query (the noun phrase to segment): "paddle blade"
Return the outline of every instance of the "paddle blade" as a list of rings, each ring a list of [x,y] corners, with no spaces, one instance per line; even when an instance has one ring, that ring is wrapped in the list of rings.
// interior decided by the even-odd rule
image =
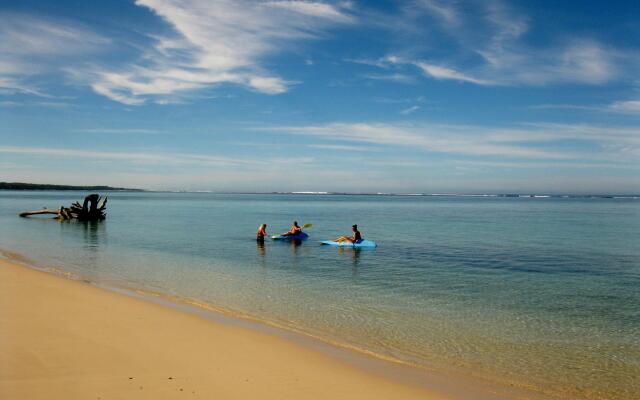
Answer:
[[[304,224],[302,227],[302,229],[305,229],[310,228],[314,225],[310,223],[307,224]]]

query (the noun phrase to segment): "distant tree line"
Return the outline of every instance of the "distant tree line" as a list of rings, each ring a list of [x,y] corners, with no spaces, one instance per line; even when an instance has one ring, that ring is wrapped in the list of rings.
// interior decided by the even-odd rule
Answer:
[[[89,191],[142,191],[142,189],[122,188],[106,186],[102,185],[94,186],[59,185],[49,184],[40,184],[16,182],[0,182],[0,190],[66,190]]]

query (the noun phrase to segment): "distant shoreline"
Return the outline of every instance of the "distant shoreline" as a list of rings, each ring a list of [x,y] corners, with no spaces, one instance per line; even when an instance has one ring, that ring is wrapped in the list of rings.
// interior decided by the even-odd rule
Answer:
[[[360,193],[317,191],[282,191],[258,192],[195,190],[152,190],[136,188],[127,188],[113,187],[104,185],[86,186],[47,184],[24,183],[18,182],[0,182],[0,190],[69,191],[112,191],[131,192],[164,193],[207,194],[230,195],[290,195],[313,196],[380,196],[403,197],[467,197],[490,198],[597,198],[624,199],[640,199],[640,194],[560,194],[538,193],[404,193],[382,192]]]
[[[104,185],[87,186],[69,185],[42,184],[15,182],[0,182],[0,190],[40,190],[63,191],[79,190],[94,191],[126,191],[143,192],[146,190],[134,188],[124,188],[112,187]]]
[[[212,194],[221,195],[289,195],[312,196],[360,196],[415,197],[463,197],[486,198],[600,198],[623,199],[640,199],[640,194],[539,194],[517,193],[461,194],[451,193],[447,194],[433,193],[360,193],[338,192],[300,192],[296,191],[292,192],[250,192],[204,191],[203,190],[197,191],[177,190],[173,191],[167,190],[144,190],[145,192],[154,193]]]

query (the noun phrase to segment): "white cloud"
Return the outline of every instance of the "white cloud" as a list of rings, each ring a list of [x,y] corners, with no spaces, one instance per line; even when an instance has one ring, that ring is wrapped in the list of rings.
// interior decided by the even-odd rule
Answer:
[[[59,56],[63,55],[67,56],[92,51],[98,46],[108,44],[109,40],[98,35],[83,27],[69,21],[55,20],[49,20],[16,13],[0,13],[1,22],[0,29],[0,54],[7,55],[39,56],[50,55]]]
[[[400,83],[407,83],[407,84],[416,82],[416,80],[413,76],[404,74],[395,73],[393,74],[367,74],[362,76],[367,79],[382,81],[390,81]]]
[[[475,78],[449,68],[444,67],[423,62],[415,62],[414,64],[419,68],[427,75],[439,80],[455,80],[464,82],[468,82],[480,85],[489,85],[493,83],[491,81]]]
[[[109,85],[108,83],[101,82],[91,84],[92,89],[97,93],[101,95],[105,96],[115,101],[128,105],[139,105],[144,104],[144,100],[140,98],[131,97],[126,94],[122,94],[118,89]]]
[[[39,107],[59,109],[71,107],[74,106],[70,103],[57,101],[10,101],[0,101],[0,107]]]
[[[356,152],[371,152],[377,150],[371,147],[349,145],[329,144],[311,144],[306,147],[315,148],[325,150],[337,151]]]
[[[595,106],[589,106],[573,104],[539,104],[535,105],[527,106],[527,108],[532,109],[544,110],[547,109],[557,109],[578,110],[583,110],[598,111],[601,109]]]
[[[478,29],[481,33],[475,32],[484,43],[480,43],[476,42],[475,51],[484,57],[487,62],[496,67],[499,67],[514,61],[521,57],[513,54],[512,55],[511,47],[519,38],[529,30],[529,24],[527,20],[524,16],[514,13],[503,3],[499,1],[488,1],[483,4],[484,8],[481,13],[482,17],[475,21],[470,21],[479,25],[473,29]],[[461,42],[466,45],[470,38],[468,37],[461,37]],[[474,41],[479,38],[472,38]]]
[[[174,33],[156,36],[153,43],[136,63],[120,69],[98,68],[89,74],[75,73],[92,83],[93,90],[116,101],[131,105],[139,105],[150,99],[158,101],[170,96],[179,96],[203,88],[225,83],[238,84],[266,94],[277,94],[285,92],[292,83],[265,70],[262,64],[265,59],[286,49],[294,41],[317,39],[327,27],[353,22],[353,17],[342,7],[323,2],[303,1],[276,1],[264,2],[249,0],[137,0],[136,4],[152,11],[169,24]]]
[[[504,81],[508,83],[519,84],[542,85],[558,83],[576,83],[594,85],[605,84],[618,78],[618,68],[615,62],[616,55],[611,51],[606,50],[602,45],[595,41],[584,40],[570,43],[566,47],[545,52],[527,49],[523,49],[521,53],[511,53],[512,58],[519,60],[504,65],[494,70],[489,69],[484,73],[493,74],[498,74],[502,72],[506,74]],[[533,57],[523,54],[531,50]]]
[[[640,100],[626,100],[622,101],[616,101],[609,104],[589,105],[565,104],[540,104],[526,107],[530,109],[559,109],[576,110],[591,111],[609,113],[614,113],[634,115],[640,114]]]
[[[330,19],[339,22],[353,22],[354,20],[352,16],[346,14],[338,8],[330,4],[318,2],[304,1],[269,1],[264,4],[275,8],[279,8],[309,16]]]
[[[86,133],[109,134],[156,134],[163,132],[158,130],[153,129],[137,128],[85,128],[83,129],[77,129],[76,132]]]
[[[359,59],[347,60],[346,61],[360,64],[369,65],[381,68],[388,69],[394,67],[409,65],[415,66],[426,76],[439,80],[454,80],[464,82],[468,82],[480,85],[491,85],[496,83],[486,80],[476,78],[450,68],[429,63],[425,61],[407,59],[393,55],[388,55],[384,57],[376,60]],[[395,73],[396,74],[378,75],[365,75],[371,79],[380,79],[393,80],[406,83],[415,82],[415,79],[410,75]]]
[[[400,111],[400,114],[404,115],[408,115],[411,114],[420,109],[420,107],[415,105],[410,107],[409,107]]]
[[[282,93],[287,91],[287,83],[280,78],[274,77],[263,77],[258,76],[249,78],[248,83],[250,87],[264,93],[269,94],[277,94]]]
[[[145,152],[128,152],[106,151],[98,151],[64,148],[36,147],[0,146],[0,153],[29,155],[53,157],[62,157],[76,159],[100,159],[124,161],[139,162],[155,162],[159,163],[172,162],[180,162],[184,159],[178,155],[156,154]],[[224,159],[210,158],[209,161],[219,161],[228,162]]]
[[[275,132],[313,136],[340,141],[367,143],[388,146],[408,147],[434,152],[457,154],[469,156],[567,160],[598,159],[605,161],[617,161],[640,158],[640,129],[619,127],[615,128],[586,125],[554,124],[532,124],[510,128],[495,128],[479,126],[419,124],[351,123],[331,123],[322,125],[308,126],[287,126],[260,129]],[[594,148],[581,149],[579,145],[568,151],[561,143],[567,140],[575,140],[590,143]]]
[[[389,146],[399,146],[410,147],[429,151],[473,155],[485,155],[516,157],[567,158],[566,154],[562,153],[515,146],[500,143],[496,144],[482,138],[475,137],[466,130],[443,129],[438,127],[428,126],[419,127],[408,125],[378,124],[362,123],[332,123],[324,125],[296,127],[280,127],[269,130],[315,136],[343,141],[360,142]]]
[[[476,160],[454,160],[453,163],[461,165],[466,165],[475,168],[484,166],[490,169],[496,168],[503,169],[549,169],[551,168],[563,170],[572,169],[609,169],[607,168],[636,170],[640,169],[640,164],[633,164],[625,163],[621,164],[601,162],[576,162],[572,161],[568,162],[513,162],[496,161]]]
[[[460,17],[457,11],[451,2],[447,2],[439,0],[420,0],[417,4],[418,6],[423,8],[434,15],[443,21],[441,22],[447,26],[455,26],[459,25],[460,21]]]
[[[104,46],[109,45],[109,40],[78,24],[65,20],[58,20],[39,18],[23,14],[0,12],[0,79],[0,95],[22,94],[40,97],[55,98],[29,80],[42,74],[52,74],[59,73],[61,66],[73,61],[85,54],[98,51]]]
[[[516,85],[542,85],[564,83],[573,83],[599,85],[618,79],[621,72],[617,65],[624,56],[619,52],[589,37],[584,37],[567,40],[555,40],[553,45],[543,45],[533,46],[520,39],[531,29],[531,23],[528,18],[514,11],[501,1],[489,1],[484,4],[486,8],[485,20],[489,23],[478,28],[480,32],[472,30],[461,39],[462,46],[470,52],[474,52],[481,55],[487,63],[474,68],[477,76],[503,84]],[[471,24],[482,24],[482,21],[466,21]]]
[[[403,13],[397,18],[408,26],[398,37],[402,44],[392,52],[405,56],[387,56],[376,60],[356,59],[351,61],[387,69],[392,68],[401,69],[411,66],[417,67],[429,78],[464,82],[481,85],[537,86],[559,84],[573,84],[602,85],[631,75],[633,65],[638,65],[639,59],[633,53],[623,51],[589,36],[568,38],[562,37],[551,38],[547,43],[533,44],[527,40],[527,35],[536,26],[534,21],[513,9],[510,4],[499,0],[489,0],[481,2],[447,2],[435,0],[419,0],[402,9]],[[428,18],[432,18],[438,23],[428,23]]]
[[[632,114],[640,114],[640,100],[629,100],[627,101],[618,101],[611,104],[608,108],[608,110],[616,112]]]
[[[283,165],[300,165],[311,162],[314,158],[306,157],[280,158],[257,159],[253,158],[240,158],[225,156],[184,153],[156,152],[143,151],[137,152],[105,151],[97,151],[69,148],[33,147],[7,146],[0,146],[0,153],[22,155],[68,158],[78,161],[85,159],[90,161],[105,160],[124,162],[141,165],[158,165],[175,167],[180,166],[211,167],[241,167],[245,166],[262,168],[266,166]]]
[[[425,75],[438,80],[452,80],[486,86],[491,85],[526,85],[537,86],[553,84],[574,83],[593,85],[600,85],[613,81],[619,77],[619,69],[615,63],[617,55],[613,51],[605,50],[602,45],[594,41],[575,41],[563,47],[544,50],[527,48],[515,49],[506,49],[500,44],[500,50],[476,50],[486,59],[484,64],[467,67],[468,72],[436,64],[422,60],[406,60],[396,57],[394,64],[399,65],[413,65],[419,68]]]
[[[530,129],[503,129],[494,132],[493,137],[503,140],[544,141],[569,139],[584,140],[589,140],[622,144],[640,144],[640,127],[633,126],[629,127],[604,126],[584,124],[534,123],[524,124]]]
[[[54,96],[47,93],[38,88],[23,82],[27,75],[23,74],[14,74],[14,76],[0,76],[0,95],[7,95],[24,94],[38,97],[49,98],[53,98]]]

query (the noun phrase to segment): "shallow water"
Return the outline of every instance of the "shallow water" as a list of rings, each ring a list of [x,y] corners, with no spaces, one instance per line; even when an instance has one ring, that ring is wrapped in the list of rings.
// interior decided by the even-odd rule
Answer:
[[[18,219],[18,212],[48,206],[52,209],[82,198],[85,194],[69,192],[0,192],[0,248],[25,254],[36,264],[57,268],[108,285],[146,290],[214,305],[388,357],[439,368],[450,368],[568,398],[603,399],[633,399],[640,393],[640,251],[640,199],[572,198],[507,198],[195,194],[161,193],[110,193],[108,220],[101,223],[62,223],[40,218]],[[285,231],[293,219],[314,225],[303,245],[267,241],[262,247],[252,238],[259,223],[267,223],[270,234]],[[323,247],[317,242],[348,233],[352,223],[358,223],[365,238],[379,242],[376,250]]]

